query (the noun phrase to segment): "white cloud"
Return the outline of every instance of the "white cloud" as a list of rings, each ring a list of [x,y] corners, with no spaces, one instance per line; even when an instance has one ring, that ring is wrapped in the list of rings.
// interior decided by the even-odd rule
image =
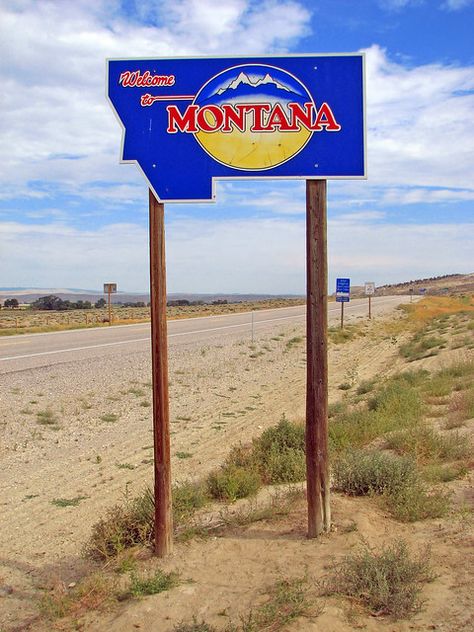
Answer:
[[[71,2],[56,0],[40,2],[33,0],[14,0],[0,7],[0,43],[2,94],[2,146],[3,156],[1,181],[14,189],[23,186],[30,180],[48,179],[69,187],[80,187],[93,180],[111,180],[134,183],[141,177],[135,169],[118,167],[120,129],[105,99],[105,60],[109,57],[150,57],[207,54],[255,54],[286,49],[291,42],[306,32],[310,14],[299,3],[289,0],[279,3],[248,0],[228,0],[224,3],[213,0],[168,0],[149,4],[161,18],[160,25],[150,26],[133,19],[127,19],[118,12],[119,3],[106,0]],[[70,154],[82,156],[76,160],[50,158]]]
[[[474,66],[462,67],[433,64],[408,68],[390,61],[385,51],[374,45],[367,52],[368,171],[371,184],[472,188],[472,165],[474,161]]]
[[[390,205],[409,205],[422,203],[426,204],[442,202],[446,204],[451,204],[464,201],[474,201],[474,190],[470,189],[435,189],[419,188],[418,187],[405,189],[399,188],[386,188],[382,195],[382,203]]]
[[[189,216],[168,221],[166,233],[168,291],[299,293],[305,292],[305,218],[201,220]],[[0,250],[4,256],[3,277],[15,286],[59,287],[63,286],[99,288],[104,280],[113,278],[123,290],[145,290],[148,286],[148,236],[145,228],[132,224],[112,224],[95,231],[73,229],[61,223],[26,225],[15,222],[0,223]],[[349,215],[330,220],[328,226],[330,289],[336,276],[350,276],[356,285],[369,278],[380,284],[455,272],[472,272],[472,253],[474,249],[474,224],[388,225],[380,222],[377,215],[360,213],[356,220]]]
[[[474,4],[474,0],[445,0],[443,6],[448,9],[454,11],[459,10],[465,8]]]
[[[378,4],[383,8],[391,10],[395,10],[404,8],[408,6],[418,5],[424,2],[421,0],[378,0]]]
[[[363,221],[362,222],[385,219],[386,213],[379,211],[355,211],[357,212],[347,213],[341,214],[334,218],[332,222],[349,222],[351,223]]]
[[[113,224],[98,230],[78,230],[59,222],[39,224],[24,224],[17,222],[0,223],[0,251],[2,255],[2,278],[14,281],[17,286],[99,288],[106,278],[117,278],[122,289],[146,288],[148,284],[147,255],[148,232],[143,228],[133,224]]]

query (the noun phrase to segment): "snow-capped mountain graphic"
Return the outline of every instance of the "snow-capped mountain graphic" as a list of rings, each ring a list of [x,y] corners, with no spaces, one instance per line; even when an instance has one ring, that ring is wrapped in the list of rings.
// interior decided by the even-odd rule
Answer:
[[[226,87],[224,87],[217,90],[216,94],[220,95],[229,90],[236,90],[240,85],[245,84],[255,88],[259,87],[263,85],[272,84],[278,88],[287,92],[291,92],[291,90],[276,79],[272,78],[268,72],[262,79],[258,79],[253,82],[246,73],[242,72]]]
[[[296,91],[274,78],[269,72],[258,78],[253,78],[252,74],[241,71],[238,75],[230,79],[227,85],[223,85],[213,92],[206,98],[198,100],[201,106],[213,103],[219,105],[225,103],[235,103],[244,102],[256,103],[265,102],[274,104],[278,102],[283,104],[294,101],[304,103],[309,97]]]

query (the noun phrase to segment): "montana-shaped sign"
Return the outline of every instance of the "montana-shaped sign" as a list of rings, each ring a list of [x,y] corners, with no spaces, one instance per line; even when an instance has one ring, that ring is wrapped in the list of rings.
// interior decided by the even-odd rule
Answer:
[[[214,184],[217,179],[292,179],[365,178],[364,69],[363,54],[250,58],[138,59],[108,60],[108,97],[123,127],[122,162],[137,162],[157,198],[163,202],[207,201],[215,199]]]

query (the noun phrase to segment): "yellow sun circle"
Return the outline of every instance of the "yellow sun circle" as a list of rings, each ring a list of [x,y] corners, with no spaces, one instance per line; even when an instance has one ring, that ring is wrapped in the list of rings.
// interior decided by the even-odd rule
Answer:
[[[307,144],[313,132],[300,124],[296,130],[282,132],[276,124],[271,131],[250,131],[255,119],[250,106],[245,115],[245,127],[244,131],[230,124],[230,131],[223,131],[219,128],[214,131],[205,131],[201,129],[195,133],[195,137],[205,151],[214,159],[227,166],[244,170],[264,170],[273,168],[285,162],[297,154]],[[215,105],[224,103],[232,105],[243,102],[242,97],[226,94],[232,92],[232,86],[241,77],[248,79],[250,86],[259,84],[259,88],[255,95],[247,96],[246,104],[262,104],[262,96],[270,83],[277,84],[277,80],[272,80],[272,70],[285,75],[290,75],[280,69],[269,67],[263,67],[262,76],[266,73],[264,80],[255,79],[253,85],[245,73],[246,67],[236,67],[236,76],[231,83],[231,89],[227,89],[224,95],[215,94]],[[282,110],[290,115],[287,105],[291,100],[289,88],[281,89],[282,94],[280,103]],[[312,98],[304,85],[292,75],[291,80],[298,83],[301,98],[312,103]],[[212,112],[204,109],[202,113],[210,128],[216,127],[216,119]],[[264,128],[271,115],[271,108],[262,114],[262,121]],[[274,93],[268,96],[268,102],[272,108],[278,101]],[[206,84],[207,87],[212,81],[219,86],[219,74]],[[201,90],[193,102],[199,106]],[[210,103],[209,97],[205,103]]]

